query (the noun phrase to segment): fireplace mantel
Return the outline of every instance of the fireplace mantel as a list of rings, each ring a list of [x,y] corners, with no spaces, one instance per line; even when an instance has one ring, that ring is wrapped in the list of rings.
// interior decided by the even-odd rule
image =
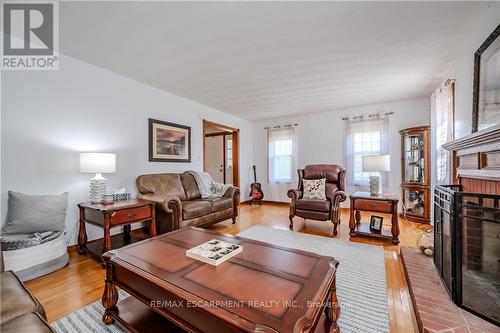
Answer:
[[[500,124],[472,134],[443,145],[443,148],[452,152],[456,167],[456,177],[463,177],[481,179],[487,179],[500,181]]]

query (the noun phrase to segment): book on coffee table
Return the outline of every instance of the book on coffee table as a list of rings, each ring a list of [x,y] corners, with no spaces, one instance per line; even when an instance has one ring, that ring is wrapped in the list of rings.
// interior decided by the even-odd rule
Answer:
[[[241,253],[243,249],[241,245],[236,244],[222,241],[217,239],[213,239],[186,251],[186,256],[212,265],[216,266],[222,263],[231,258],[239,253]]]

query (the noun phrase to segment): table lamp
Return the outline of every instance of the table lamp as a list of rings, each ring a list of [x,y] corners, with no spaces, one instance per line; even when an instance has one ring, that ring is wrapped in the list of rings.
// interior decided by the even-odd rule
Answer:
[[[362,164],[363,172],[390,172],[390,155],[371,155],[369,156],[363,156],[362,160]],[[369,182],[369,186],[371,195],[378,195],[382,194],[383,189],[381,176],[370,176]]]
[[[90,179],[89,188],[89,196],[92,203],[100,203],[104,194],[106,194],[107,188],[107,179],[101,175],[104,173],[114,173],[116,170],[116,155],[112,153],[80,153],[80,173],[95,173],[94,177]]]

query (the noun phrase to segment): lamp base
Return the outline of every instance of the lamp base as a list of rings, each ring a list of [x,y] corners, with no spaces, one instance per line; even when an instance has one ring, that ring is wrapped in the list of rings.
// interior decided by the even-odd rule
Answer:
[[[103,195],[106,194],[107,190],[107,179],[104,177],[99,173],[97,173],[95,177],[91,178],[89,182],[89,196],[91,203],[101,203]]]
[[[382,194],[382,188],[383,190],[382,184],[382,180],[380,176],[370,176],[369,181],[369,186],[370,194],[376,196],[374,195],[378,195]]]

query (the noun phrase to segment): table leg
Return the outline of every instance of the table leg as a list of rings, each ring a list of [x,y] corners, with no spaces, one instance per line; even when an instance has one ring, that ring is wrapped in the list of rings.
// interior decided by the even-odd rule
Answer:
[[[340,315],[340,307],[337,296],[336,289],[336,277],[335,277],[329,291],[330,295],[327,301],[329,303],[328,306],[325,306],[325,314],[328,320],[331,321],[330,329],[330,333],[339,333],[340,331],[338,324],[338,319]]]
[[[398,223],[397,211],[395,212],[393,212],[391,222],[392,224],[391,229],[392,239],[392,243],[395,245],[399,244],[399,239],[398,237],[400,233],[400,231]]]
[[[131,225],[125,225],[123,226],[124,236],[124,240],[127,242],[129,242],[131,238],[130,234],[131,230]]]
[[[354,201],[351,197],[350,206],[350,219],[349,221],[350,235],[353,235],[354,231],[356,227],[356,224],[354,214]]]
[[[78,245],[78,253],[81,254],[85,254],[87,250],[86,248],[87,238],[86,228],[84,220],[84,209],[80,207],[79,210],[80,211],[79,218],[79,224]]]
[[[361,222],[361,212],[358,210],[355,211],[355,216],[356,224],[360,224]]]
[[[105,284],[104,292],[102,298],[102,304],[105,308],[105,312],[102,318],[103,323],[107,325],[113,324],[115,320],[112,317],[109,312],[115,308],[118,301],[118,294],[117,289],[112,280],[112,274],[113,268],[110,261],[110,257],[105,257],[103,258],[105,265],[106,269]]]
[[[105,214],[104,219],[104,235],[102,253],[103,254],[111,250],[112,248],[112,244],[110,232],[110,218],[109,214]]]
[[[151,218],[150,227],[149,234],[150,232],[150,237],[153,237],[157,235],[156,225],[155,210],[155,206],[151,206]]]

